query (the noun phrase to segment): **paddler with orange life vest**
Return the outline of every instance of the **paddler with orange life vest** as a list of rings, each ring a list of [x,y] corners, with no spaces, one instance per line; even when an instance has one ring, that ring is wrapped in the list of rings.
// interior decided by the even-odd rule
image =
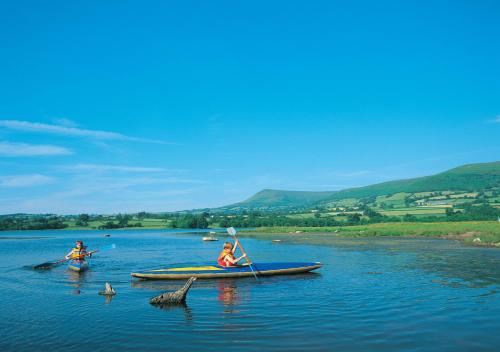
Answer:
[[[85,260],[85,256],[89,255],[90,256],[92,254],[87,252],[87,247],[83,245],[82,241],[79,240],[75,242],[75,247],[64,257],[67,259],[79,260],[81,261]]]
[[[242,259],[246,257],[246,254],[244,254],[240,257],[239,258],[235,258],[234,253],[236,249],[238,244],[238,240],[236,239],[234,246],[229,242],[225,242],[224,245],[223,249],[219,255],[217,261],[218,264],[225,267],[230,266],[234,266]]]

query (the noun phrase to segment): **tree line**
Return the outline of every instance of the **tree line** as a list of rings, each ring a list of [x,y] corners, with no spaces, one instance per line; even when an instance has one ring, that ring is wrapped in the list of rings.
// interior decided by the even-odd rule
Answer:
[[[7,217],[9,216],[0,218],[0,231],[15,230],[32,230],[55,229],[62,229],[68,227],[59,216],[41,216],[21,217],[17,216]]]
[[[236,214],[211,213],[207,212],[199,213],[174,213],[162,214],[159,218],[165,220],[165,228],[194,228],[204,229],[210,227],[235,227],[244,228],[285,226],[290,227],[327,227],[357,225],[387,222],[409,222],[468,221],[488,221],[497,220],[500,216],[500,210],[486,203],[479,205],[465,204],[461,210],[447,208],[444,216],[417,216],[410,214],[402,216],[386,216],[365,205],[361,206],[354,212],[341,216],[324,215],[317,211],[312,217],[291,217],[289,213],[284,212],[274,213],[259,211],[246,211]],[[67,227],[67,217],[52,215],[28,216],[14,215],[10,216],[0,216],[0,230],[30,230],[53,229],[63,229]],[[142,223],[133,219],[145,219],[150,214],[140,213],[134,216],[122,213],[112,217],[107,217],[100,215],[90,216],[86,214],[80,214],[76,219],[75,224],[79,226],[88,226],[88,221],[97,220],[103,222],[98,229],[112,229],[132,227],[142,227]]]
[[[412,214],[407,214],[403,216],[386,216],[366,206],[361,206],[356,213],[347,214],[342,220],[338,220],[332,216],[322,216],[317,212],[313,218],[293,218],[285,215],[275,214],[224,215],[216,217],[211,221],[217,223],[221,227],[270,227],[281,226],[291,227],[295,226],[300,227],[324,227],[341,226],[358,225],[388,222],[435,222],[448,221],[452,222],[461,221],[490,221],[497,220],[500,216],[500,209],[493,207],[486,203],[481,205],[464,205],[462,210],[458,211],[451,208],[447,208],[445,216],[423,216],[418,217]]]

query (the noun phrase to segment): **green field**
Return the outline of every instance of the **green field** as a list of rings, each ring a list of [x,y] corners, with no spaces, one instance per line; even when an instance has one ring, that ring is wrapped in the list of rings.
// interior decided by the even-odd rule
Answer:
[[[314,213],[310,212],[305,213],[293,214],[287,215],[287,217],[292,218],[299,218],[301,219],[306,218],[310,218],[314,217]]]
[[[443,222],[421,223],[410,222],[384,223],[354,226],[328,227],[263,227],[246,233],[296,233],[297,231],[305,233],[331,233],[336,236],[364,237],[383,236],[416,236],[441,237],[457,239],[467,243],[478,245],[488,245],[500,247],[500,222],[496,221],[471,221],[469,222]]]
[[[430,215],[437,216],[445,214],[445,208],[437,207],[419,207],[417,208],[399,208],[388,210],[382,210],[378,211],[383,215],[390,216],[403,216],[407,214],[416,215]]]
[[[384,204],[396,207],[404,207],[405,205],[404,199],[409,194],[402,192],[389,196],[378,196],[375,201],[379,204],[385,203]]]
[[[396,207],[389,209],[381,209],[375,208],[379,213],[386,216],[401,217],[408,214],[413,215],[417,217],[428,216],[434,216],[441,217],[445,215],[446,208],[450,206],[437,206],[415,207],[406,207],[402,206],[400,207]],[[330,216],[334,216],[336,220],[342,221],[347,215],[359,213],[360,212],[355,210],[347,211],[337,211],[325,210],[327,211],[317,212],[320,217]],[[315,216],[315,212],[308,211],[303,213],[295,213],[287,215],[287,217],[292,218],[298,219],[311,218]]]
[[[142,225],[142,227],[138,227],[136,228],[153,229],[158,229],[165,228],[169,227],[169,222],[162,219],[153,218],[149,218],[137,219],[135,218],[130,221],[133,223],[140,222]],[[67,230],[92,230],[97,229],[101,226],[105,224],[109,219],[101,220],[103,221],[93,220],[88,222],[88,226],[80,226],[76,225],[76,219],[72,220],[68,220],[63,222],[68,225]],[[135,228],[133,227],[126,227],[129,228]]]

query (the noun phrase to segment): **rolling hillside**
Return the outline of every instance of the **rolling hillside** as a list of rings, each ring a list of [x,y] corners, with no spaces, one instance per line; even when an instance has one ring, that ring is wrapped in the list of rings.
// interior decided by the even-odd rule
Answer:
[[[465,165],[435,175],[410,179],[391,181],[367,186],[336,191],[317,192],[274,190],[266,189],[259,192],[247,200],[221,208],[221,210],[243,210],[248,209],[279,210],[303,208],[309,208],[317,206],[322,206],[347,199],[360,199],[370,197],[388,196],[399,193],[405,193],[412,194],[426,192],[479,192],[496,190],[500,189],[500,161],[495,162]]]
[[[286,191],[280,190],[264,189],[245,201],[240,203],[235,204],[228,207],[246,207],[255,208],[278,207],[304,207],[313,206],[319,202],[331,199],[335,192],[318,192],[296,191]]]
[[[500,162],[465,165],[435,175],[411,179],[392,181],[382,183],[363,187],[348,189],[336,192],[328,200],[337,200],[349,198],[359,198],[392,194],[403,192],[407,193],[424,192],[449,191],[479,191],[487,189],[500,187]]]

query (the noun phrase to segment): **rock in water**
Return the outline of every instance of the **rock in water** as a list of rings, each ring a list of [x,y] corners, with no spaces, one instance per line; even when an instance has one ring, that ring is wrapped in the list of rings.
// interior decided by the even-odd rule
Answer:
[[[102,295],[111,296],[116,295],[116,293],[114,289],[112,287],[107,281],[105,284],[105,291],[100,291],[99,294]]]
[[[174,292],[167,292],[155,297],[150,299],[150,304],[157,305],[184,304],[186,299],[186,296],[191,286],[196,279],[195,277],[191,277],[182,288]]]

